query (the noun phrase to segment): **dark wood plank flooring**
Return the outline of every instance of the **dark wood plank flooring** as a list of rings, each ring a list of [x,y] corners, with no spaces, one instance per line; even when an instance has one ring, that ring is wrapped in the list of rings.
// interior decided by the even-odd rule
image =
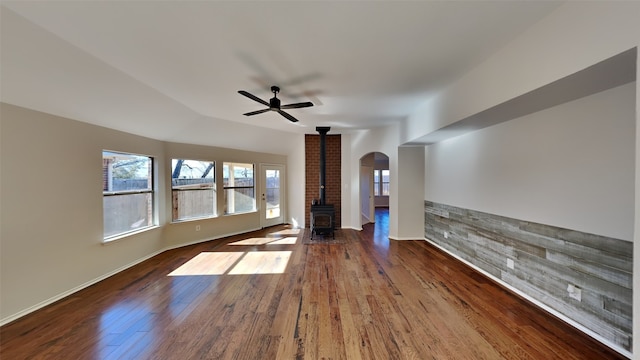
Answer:
[[[0,328],[0,359],[422,359],[625,359],[618,354],[498,286],[483,276],[423,241],[389,241],[384,214],[374,224],[366,225],[364,231],[338,230],[336,242],[303,245],[302,234],[283,240],[268,234],[288,229],[282,226],[168,251],[86,289]],[[167,276],[179,268],[183,275]]]

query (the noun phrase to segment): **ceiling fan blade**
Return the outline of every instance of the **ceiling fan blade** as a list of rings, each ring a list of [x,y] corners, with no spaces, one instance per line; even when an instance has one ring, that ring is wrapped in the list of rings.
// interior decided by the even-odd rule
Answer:
[[[266,106],[269,106],[269,103],[244,90],[239,90],[238,93],[247,97]]]
[[[249,116],[255,115],[259,114],[264,113],[268,111],[270,111],[270,109],[261,109],[263,110],[259,110],[251,112],[249,112],[242,115]]]
[[[309,102],[300,102],[302,103],[298,103],[283,105],[282,104],[281,109],[287,109],[302,108],[309,107],[313,106],[313,103]]]
[[[319,99],[318,95],[324,94],[322,90],[315,89],[317,90],[302,90],[301,92],[293,94],[291,94],[288,96],[297,99],[302,98],[306,98],[310,100],[314,105],[314,106],[323,105],[322,101]]]
[[[297,119],[289,114],[281,110],[277,110],[280,114],[289,120],[293,122],[298,122],[298,119]]]

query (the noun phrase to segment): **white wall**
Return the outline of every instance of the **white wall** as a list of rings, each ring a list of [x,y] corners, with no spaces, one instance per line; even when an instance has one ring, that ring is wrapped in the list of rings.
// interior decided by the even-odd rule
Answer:
[[[357,159],[367,152],[380,151],[390,156],[391,178],[397,178],[397,147],[429,134],[439,129],[551,83],[632,48],[640,46],[640,2],[568,2],[512,42],[470,71],[442,92],[426,100],[397,128],[385,128],[387,143],[381,145],[379,130],[374,130],[353,135],[352,146],[352,158]],[[398,198],[393,194],[398,194],[397,182],[392,182],[390,202],[390,236],[398,237]],[[358,210],[357,192],[351,191],[351,202],[342,204],[350,207],[353,220]],[[352,169],[351,174],[358,174]]]
[[[424,185],[425,163],[425,153],[423,147],[398,147],[398,175],[397,180],[398,186],[396,196],[400,205],[397,212],[397,223],[398,229],[397,234],[390,235],[390,238],[397,240],[411,240],[424,239]]]
[[[304,135],[298,136],[291,136],[288,141],[291,147],[287,157],[287,181],[286,185],[288,190],[287,197],[287,213],[286,222],[293,225],[301,228],[305,228],[305,202],[299,200],[305,198],[305,144]]]
[[[465,118],[524,94],[572,74],[613,56],[640,45],[640,22],[637,17],[640,12],[640,2],[617,2],[567,2],[515,40],[459,79],[441,93],[425,101],[404,124],[400,132],[400,142],[405,143]]]
[[[360,189],[361,211],[362,223],[374,222],[375,218],[374,211],[374,204],[372,204],[373,198],[373,175],[373,167],[365,165],[360,165]]]
[[[352,152],[351,144],[352,138],[350,134],[342,134],[340,138],[341,146],[341,196],[341,227],[346,228],[361,229],[360,222],[359,208],[360,206],[359,197],[355,197],[355,201],[352,192],[359,192],[359,157],[356,157]],[[352,173],[354,167],[358,167],[358,172]]]
[[[428,135],[445,126],[449,125],[542,87],[632,48],[640,46],[640,2],[619,2],[600,1],[596,2],[567,2],[515,40],[464,75],[442,92],[425,100],[399,128],[396,147]],[[639,162],[640,154],[640,136],[636,136],[635,163],[629,171],[635,172],[635,196],[628,192],[623,195],[635,200],[626,218],[623,213],[618,220],[628,225],[615,230],[613,222],[607,221],[605,226],[587,224],[580,214],[571,214],[574,218],[563,217],[567,223],[571,221],[582,227],[586,227],[596,232],[606,232],[621,238],[633,239],[636,244],[640,244],[639,196],[640,188]],[[398,236],[398,212],[399,206],[397,182],[391,184],[392,192],[390,200],[390,236]],[[369,144],[369,151],[373,151],[378,134],[374,132],[363,134],[352,147],[360,149],[361,144]],[[490,200],[477,198],[480,194],[475,196],[477,208],[493,208],[512,217],[511,210],[501,209]],[[605,200],[608,204],[629,208],[629,204],[620,198],[623,192],[613,188],[615,194]],[[398,177],[396,152],[382,151],[389,155],[392,177]],[[640,304],[640,276],[634,276],[634,304]],[[640,332],[640,311],[634,311],[634,328],[636,334]],[[640,246],[635,246],[635,270],[640,269]],[[628,216],[632,216],[635,226],[630,237]],[[543,209],[535,208],[526,210],[542,217]],[[637,135],[640,122],[637,109],[634,117]],[[640,349],[640,336],[634,336],[634,349]],[[425,175],[429,177],[434,165],[430,164]],[[628,178],[623,185],[629,191]],[[427,192],[433,196],[434,189],[430,188]],[[636,81],[635,88],[638,100],[638,86]],[[609,190],[600,189],[599,194]],[[510,123],[505,126],[519,126]],[[436,156],[430,153],[431,160]],[[354,150],[354,159],[358,155]]]
[[[427,147],[425,193],[427,200],[519,219],[617,238],[629,241],[633,240],[634,190],[635,125],[635,82],[539,112],[435,144]]]
[[[344,185],[342,191],[343,220],[342,227],[346,228],[361,229],[360,208],[359,174],[360,168],[360,159],[367,154],[380,151],[389,157],[390,183],[390,193],[397,192],[398,183],[396,180],[398,176],[397,165],[398,127],[392,126],[357,132],[342,137],[343,150],[342,154],[343,172],[343,181]],[[397,217],[398,201],[393,202],[393,197],[390,197],[389,237],[398,235]],[[345,217],[344,213],[348,213],[348,217]],[[350,151],[345,151],[346,146]],[[349,167],[344,167],[346,162]]]
[[[288,199],[304,199],[303,162],[296,154],[304,154],[304,136],[291,137],[292,156],[165,142],[146,138],[6,104],[0,102],[0,181],[1,185],[0,220],[0,281],[2,289],[0,293],[0,323],[5,323],[82,288],[166,249],[255,229],[261,225],[258,213],[244,214],[171,224],[170,175],[170,162],[172,157],[182,157],[215,160],[219,165],[224,161],[281,164],[287,164]],[[159,227],[103,245],[102,192],[102,149],[150,155],[156,159],[156,172]],[[288,210],[290,218],[304,218],[304,210],[300,207]],[[201,225],[201,231],[195,232],[195,224]]]

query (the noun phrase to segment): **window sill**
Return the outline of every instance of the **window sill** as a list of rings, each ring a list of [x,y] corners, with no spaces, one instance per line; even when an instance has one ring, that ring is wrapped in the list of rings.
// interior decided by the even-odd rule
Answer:
[[[103,239],[102,244],[104,245],[108,245],[115,242],[146,232],[152,230],[157,229],[161,226],[155,225],[152,226],[143,228],[143,229],[136,230],[129,232],[116,236],[105,239]]]
[[[171,224],[181,224],[190,222],[206,220],[210,219],[214,219],[220,217],[217,215],[213,215],[215,216],[210,216],[196,217],[185,219],[173,220],[172,219]]]
[[[258,210],[256,209],[253,210],[244,212],[231,213],[227,213],[222,216],[228,217],[226,216],[233,216],[240,215],[253,214],[258,212]]]

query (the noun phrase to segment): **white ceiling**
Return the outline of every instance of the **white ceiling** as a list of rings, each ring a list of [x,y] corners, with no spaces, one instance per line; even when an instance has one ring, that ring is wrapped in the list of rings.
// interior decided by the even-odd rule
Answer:
[[[313,133],[316,126],[331,126],[333,133],[386,125],[402,120],[431,95],[478,64],[556,8],[561,3],[538,1],[349,1],[282,1],[2,1],[1,100],[5,102],[157,139],[181,142],[206,143],[199,133],[208,126],[217,130],[240,126],[233,122],[297,133]],[[270,85],[280,85],[282,104],[309,100],[317,106],[287,111],[301,121],[295,125],[273,112],[245,118],[242,114],[264,107],[238,94],[237,90],[247,90],[266,100],[271,98]]]

